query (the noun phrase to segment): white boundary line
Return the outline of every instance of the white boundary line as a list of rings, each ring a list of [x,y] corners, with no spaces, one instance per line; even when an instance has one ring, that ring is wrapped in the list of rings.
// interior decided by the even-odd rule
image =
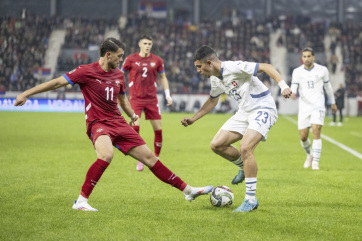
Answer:
[[[362,159],[362,154],[352,149],[337,141],[323,134],[321,134],[321,137],[326,140],[336,145],[342,149],[359,158],[360,159]],[[284,115],[283,116],[284,118],[291,122],[295,124],[298,124],[298,122],[292,118],[288,116]]]

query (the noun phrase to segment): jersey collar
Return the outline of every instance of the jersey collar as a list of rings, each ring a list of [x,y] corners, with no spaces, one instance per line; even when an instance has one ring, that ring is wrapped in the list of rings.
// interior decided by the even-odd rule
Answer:
[[[221,63],[220,76],[220,80],[223,80],[223,76],[224,66],[224,62]]]
[[[314,66],[310,69],[305,68],[303,64],[303,68],[308,71],[311,71],[313,68],[314,70],[315,64],[312,65]]]

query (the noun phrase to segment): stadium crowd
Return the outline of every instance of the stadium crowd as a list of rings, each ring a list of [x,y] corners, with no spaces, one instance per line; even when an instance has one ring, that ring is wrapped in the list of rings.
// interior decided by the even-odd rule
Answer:
[[[36,16],[25,16],[18,18],[9,17],[5,16],[0,18],[0,92],[9,91],[21,91],[33,86],[37,83],[37,79],[34,76],[34,69],[43,66],[45,52],[47,48],[50,34],[54,25],[55,18],[51,18]]]
[[[195,66],[191,60],[195,48],[202,45],[209,45],[214,47],[220,55],[221,59],[235,60],[240,59],[261,62],[269,62],[269,51],[268,47],[269,39],[269,33],[267,28],[262,24],[254,20],[250,21],[242,21],[238,24],[231,21],[204,21],[198,27],[186,21],[179,20],[170,23],[163,20],[145,18],[137,19],[130,15],[125,26],[119,30],[121,38],[126,44],[128,53],[133,53],[138,51],[138,44],[139,33],[154,33],[154,39],[153,52],[163,58],[167,75],[170,83],[170,88],[172,92],[179,93],[205,93],[209,92],[209,83],[207,79],[197,74]]]
[[[337,44],[342,45],[343,59],[343,68],[345,72],[347,91],[347,96],[355,96],[362,93],[362,24],[330,25],[323,23],[311,23],[310,19],[302,17],[269,18],[261,22],[252,19],[235,21],[230,18],[216,21],[212,20],[202,21],[198,27],[187,21],[180,19],[169,21],[144,17],[140,18],[134,14],[129,14],[118,26],[121,39],[127,45],[126,56],[138,51],[138,40],[140,33],[150,33],[154,38],[153,53],[162,57],[164,61],[166,72],[170,85],[171,93],[208,93],[210,83],[206,78],[198,74],[191,60],[195,48],[204,44],[212,46],[218,51],[221,60],[241,60],[269,63],[269,38],[270,32],[280,28],[285,30],[285,44],[282,38],[278,40],[278,44],[284,44],[289,52],[299,53],[304,46],[310,46],[317,52],[323,52],[325,48],[323,38],[328,33],[335,36],[330,47],[333,56]],[[106,27],[113,28],[115,23],[78,17],[66,19],[28,16],[26,18],[2,17],[0,21],[0,92],[9,91],[21,91],[35,85],[38,80],[34,75],[34,69],[43,66],[45,53],[47,48],[50,34],[54,28],[65,28],[66,34],[63,49],[88,49],[92,46],[97,46],[104,38]],[[58,71],[67,71],[79,65],[91,62],[89,56],[80,56],[76,58],[58,57]],[[268,81],[267,76],[261,76],[262,81]]]
[[[347,97],[354,97],[358,95],[362,95],[362,24],[360,23],[359,25],[353,24],[342,25],[338,26],[338,30],[337,35],[340,42],[342,46],[343,60],[343,68],[345,73],[345,77],[347,89]]]

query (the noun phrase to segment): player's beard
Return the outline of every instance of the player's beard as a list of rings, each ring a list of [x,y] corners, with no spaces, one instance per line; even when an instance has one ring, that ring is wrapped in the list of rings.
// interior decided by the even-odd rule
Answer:
[[[308,69],[312,67],[311,66],[314,64],[311,62],[307,62],[303,64],[308,68]]]
[[[118,65],[115,64],[111,62],[109,62],[108,65],[110,69],[114,69],[118,68]]]

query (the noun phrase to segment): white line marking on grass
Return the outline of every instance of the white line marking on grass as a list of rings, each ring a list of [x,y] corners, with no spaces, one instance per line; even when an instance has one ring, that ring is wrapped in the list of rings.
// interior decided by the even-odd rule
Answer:
[[[326,140],[338,146],[342,149],[361,159],[362,159],[362,154],[352,149],[337,141],[323,134],[321,134],[321,137]],[[298,122],[292,118],[288,116],[283,115],[284,118],[291,122],[295,124],[298,124]]]

